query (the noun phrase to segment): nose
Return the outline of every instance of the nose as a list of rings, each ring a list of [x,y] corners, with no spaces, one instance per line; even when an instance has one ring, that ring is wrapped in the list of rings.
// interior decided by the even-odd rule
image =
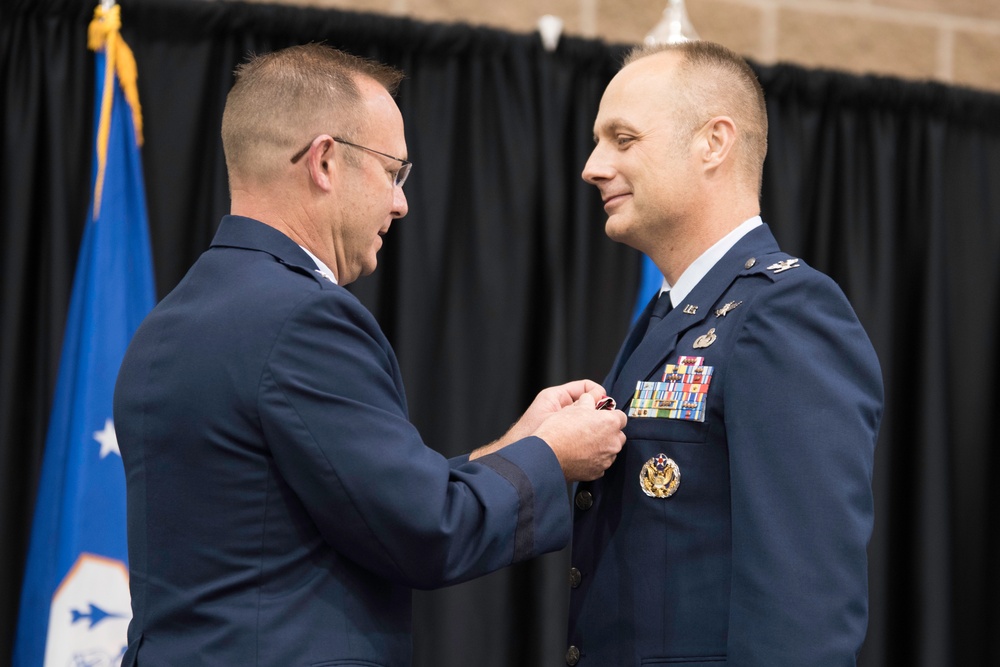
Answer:
[[[393,203],[391,215],[395,220],[403,217],[408,213],[408,203],[402,187],[393,187]]]
[[[613,178],[614,174],[613,170],[607,160],[603,158],[603,152],[599,144],[593,150],[587,162],[581,175],[586,182],[595,185],[601,182]]]

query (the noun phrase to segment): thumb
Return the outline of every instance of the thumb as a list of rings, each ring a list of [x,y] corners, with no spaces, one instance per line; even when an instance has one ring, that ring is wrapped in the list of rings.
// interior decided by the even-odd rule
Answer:
[[[593,408],[596,406],[595,399],[593,395],[589,393],[583,393],[580,397],[575,404],[585,408]]]

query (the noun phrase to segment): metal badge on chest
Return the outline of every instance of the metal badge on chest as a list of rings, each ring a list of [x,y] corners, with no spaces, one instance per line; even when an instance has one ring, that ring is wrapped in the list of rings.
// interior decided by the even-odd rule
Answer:
[[[643,466],[639,477],[640,487],[647,496],[657,498],[668,498],[676,492],[680,483],[680,471],[678,466],[672,459],[661,453],[646,462]]]

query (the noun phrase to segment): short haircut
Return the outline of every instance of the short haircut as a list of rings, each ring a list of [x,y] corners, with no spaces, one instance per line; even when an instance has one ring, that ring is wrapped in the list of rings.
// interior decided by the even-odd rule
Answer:
[[[287,161],[297,149],[319,134],[343,133],[349,134],[365,124],[361,111],[363,99],[357,81],[367,77],[382,86],[393,95],[403,77],[402,72],[386,65],[345,53],[325,45],[311,43],[251,57],[235,70],[236,82],[228,94],[222,120],[222,140],[230,179],[268,180],[276,171],[282,158]]]
[[[768,123],[763,90],[753,70],[743,58],[724,46],[707,41],[696,40],[675,44],[638,46],[626,55],[623,67],[643,58],[659,53],[670,52],[679,54],[682,58],[676,72],[687,108],[681,112],[691,115],[692,133],[713,117],[723,115],[731,117],[736,125],[738,136],[735,148],[740,171],[749,184],[760,191],[764,160],[766,155]]]

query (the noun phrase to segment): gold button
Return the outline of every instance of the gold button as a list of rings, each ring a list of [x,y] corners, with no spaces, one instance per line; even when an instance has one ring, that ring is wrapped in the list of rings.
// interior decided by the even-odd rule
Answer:
[[[588,490],[583,490],[578,492],[575,498],[575,505],[581,510],[588,510],[593,504],[593,496]]]
[[[578,663],[581,656],[580,651],[577,647],[571,645],[566,653],[565,659],[567,664],[571,667],[575,666]]]
[[[569,580],[571,588],[576,589],[580,584],[582,579],[582,575],[579,569],[575,567],[571,567],[569,574]]]

